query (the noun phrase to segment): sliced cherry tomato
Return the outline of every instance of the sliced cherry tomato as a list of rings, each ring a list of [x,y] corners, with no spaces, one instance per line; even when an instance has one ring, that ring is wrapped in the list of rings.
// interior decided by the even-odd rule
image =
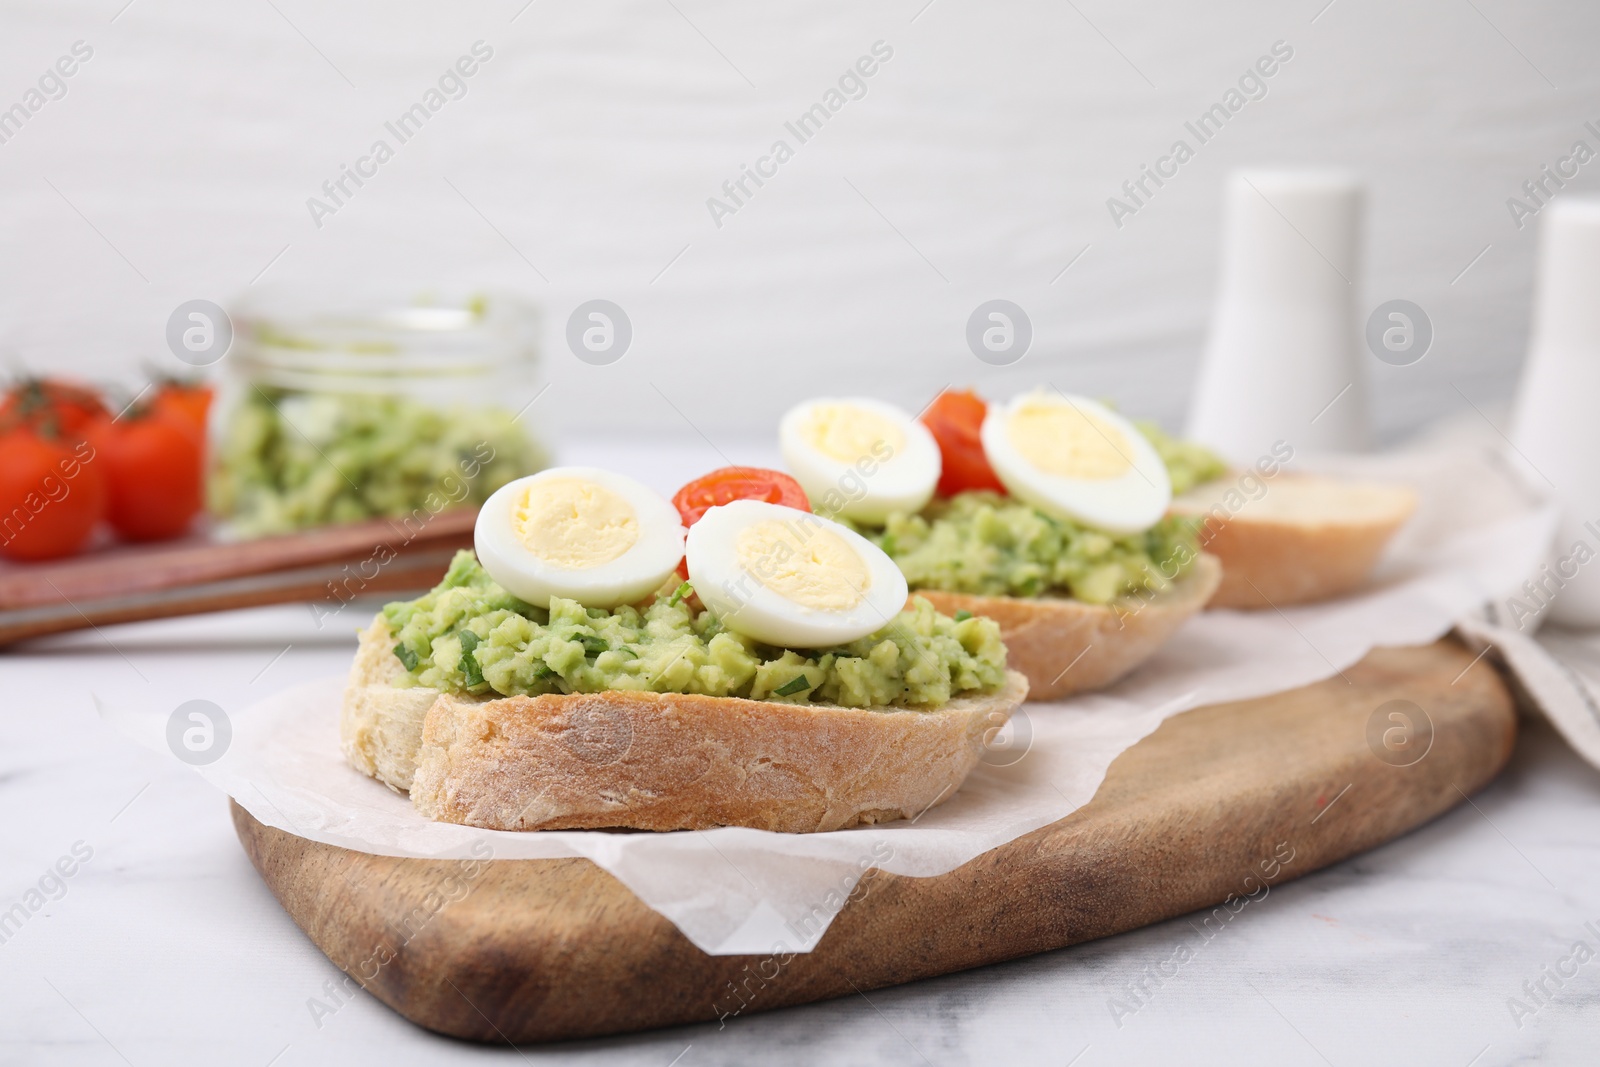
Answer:
[[[154,406],[130,412],[114,420],[100,419],[88,428],[87,437],[102,454],[109,490],[107,518],[118,535],[130,541],[162,540],[185,533],[203,504],[203,435],[182,413],[164,412]]]
[[[810,503],[804,491],[795,479],[779,471],[749,467],[726,467],[714,471],[685,485],[672,498],[686,527],[694,524],[712,507],[746,499],[778,504],[810,512]]]
[[[85,544],[105,511],[107,494],[103,466],[92,445],[82,440],[69,440],[29,426],[0,436],[0,556],[27,561],[51,559],[73,554]]]
[[[203,437],[206,433],[209,411],[213,396],[212,387],[208,384],[171,379],[160,383],[151,405],[157,412],[178,415],[188,420]]]
[[[942,469],[937,488],[938,495],[948,497],[968,490],[991,490],[1004,494],[1006,490],[987,460],[982,444],[980,432],[987,410],[985,402],[971,390],[945,390],[929,407],[921,419],[934,436],[941,452]]]
[[[744,499],[756,500],[790,507],[807,512],[811,510],[809,500],[799,483],[787,474],[769,469],[733,466],[719,469],[692,481],[681,488],[672,498],[685,527],[692,526],[712,507]],[[689,575],[686,559],[679,563],[678,572],[686,581]]]
[[[46,433],[60,435],[62,439],[75,438],[89,422],[108,413],[105,405],[92,389],[69,381],[45,378],[33,378],[20,381],[7,390],[0,402],[0,426],[30,426],[43,429]]]

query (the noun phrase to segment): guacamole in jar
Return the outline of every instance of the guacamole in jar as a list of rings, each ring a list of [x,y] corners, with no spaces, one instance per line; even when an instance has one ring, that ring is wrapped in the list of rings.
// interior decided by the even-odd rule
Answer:
[[[599,609],[556,597],[546,611],[517,599],[491,580],[471,552],[461,551],[438,587],[418,599],[388,604],[383,613],[396,639],[394,651],[406,671],[395,684],[487,696],[588,693],[616,690],[666,692],[869,708],[934,709],[963,692],[996,689],[1005,679],[1005,652],[997,624],[985,618],[951,619],[919,597],[879,632],[835,648],[799,651],[765,645],[726,629],[712,613],[694,608],[688,583],[665,586],[647,605]]]
[[[252,384],[226,416],[218,441],[208,490],[211,509],[241,535],[260,536],[382,516],[402,517],[424,508],[433,513],[446,507],[478,505],[508,481],[546,466],[546,455],[517,424],[512,413],[496,408],[438,408],[404,395],[293,391]]]

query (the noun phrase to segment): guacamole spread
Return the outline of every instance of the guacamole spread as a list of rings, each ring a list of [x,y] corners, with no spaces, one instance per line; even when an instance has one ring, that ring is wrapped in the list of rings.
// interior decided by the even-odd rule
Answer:
[[[535,608],[508,593],[490,579],[471,552],[458,552],[441,584],[417,600],[387,604],[383,612],[396,639],[395,654],[407,670],[396,684],[492,696],[627,690],[684,693],[857,707],[937,707],[962,691],[997,688],[1004,680],[1005,652],[996,623],[976,616],[957,620],[939,614],[919,597],[879,632],[842,646],[821,650],[790,650],[765,645],[728,630],[709,612],[693,609],[686,584],[666,587],[645,607],[591,608],[556,597],[548,610]]]
[[[892,514],[882,529],[862,529],[898,564],[913,591],[918,588],[984,595],[1026,597],[1056,594],[1099,605],[1142,591],[1159,591],[1186,573],[1199,555],[1198,520],[1169,516],[1137,535],[1117,535],[1049,516],[1027,504],[993,492],[981,491],[934,499],[920,514]],[[1175,494],[1227,473],[1226,463],[1203,446],[1171,438],[1150,422],[1136,424],[1167,465]]]
[[[1196,521],[1170,516],[1140,534],[1114,535],[1050,517],[1031,506],[991,492],[966,492],[947,499],[936,499],[919,515],[894,514],[883,529],[865,531],[900,567],[912,589],[924,588],[975,594],[1026,597],[1057,593],[1100,605],[1140,590],[1159,590],[1184,573],[1198,555]]]
[[[251,386],[227,416],[209,488],[212,510],[227,520],[236,532],[249,536],[289,532],[319,525],[382,516],[403,517],[423,508],[432,513],[451,506],[481,504],[497,487],[545,465],[542,452],[502,409],[444,410],[402,395],[294,392]]]
[[[1161,430],[1156,423],[1141,420],[1134,425],[1154,448],[1167,467],[1174,495],[1180,495],[1197,485],[1217,479],[1228,473],[1228,466],[1223,459],[1202,445],[1172,437]]]

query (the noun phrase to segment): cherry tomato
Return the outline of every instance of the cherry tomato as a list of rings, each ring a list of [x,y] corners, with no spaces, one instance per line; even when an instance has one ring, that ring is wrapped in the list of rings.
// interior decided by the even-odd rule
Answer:
[[[971,390],[945,390],[929,407],[921,419],[934,436],[941,452],[942,469],[937,488],[938,495],[948,497],[967,490],[991,490],[1004,494],[1006,490],[986,458],[980,436],[980,430],[986,414],[986,403]]]
[[[761,468],[732,466],[719,469],[692,481],[681,488],[672,498],[685,527],[692,526],[712,507],[729,503],[735,500],[748,499],[777,504],[808,512],[812,509],[805,492],[796,480],[782,472]],[[679,563],[678,572],[686,581],[689,576],[686,559]]]
[[[52,559],[72,554],[82,547],[105,512],[107,494],[103,464],[90,442],[65,439],[30,426],[0,436],[0,554],[12,559],[28,561]]]
[[[101,454],[109,489],[107,517],[114,530],[127,541],[145,541],[172,538],[185,533],[203,504],[203,434],[184,416],[152,407],[130,412],[114,420],[102,419],[88,427],[87,436]]]
[[[160,383],[151,405],[156,412],[181,416],[190,422],[203,437],[206,433],[209,410],[213,397],[213,390],[209,385],[172,379]]]
[[[87,387],[60,379],[32,378],[20,381],[7,390],[0,402],[0,426],[34,426],[67,438],[77,437],[89,422],[107,414],[107,409],[96,393]]]
[[[795,479],[779,471],[749,467],[726,467],[714,471],[685,485],[672,498],[686,527],[694,524],[712,507],[743,499],[756,500],[811,511],[810,504],[804,491]]]

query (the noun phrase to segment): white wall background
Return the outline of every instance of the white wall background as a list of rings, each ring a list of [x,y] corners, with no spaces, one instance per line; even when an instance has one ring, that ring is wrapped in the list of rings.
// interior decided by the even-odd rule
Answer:
[[[1363,308],[1404,296],[1430,311],[1438,337],[1426,360],[1405,369],[1372,364],[1373,410],[1384,438],[1457,407],[1502,401],[1515,382],[1528,322],[1535,227],[1516,228],[1504,203],[1530,177],[1600,123],[1600,5],[1573,0],[1209,0],[932,0],[734,3],[729,0],[497,0],[473,3],[149,0],[0,5],[0,108],[15,102],[74,40],[92,44],[95,57],[0,152],[0,354],[10,364],[127,379],[143,364],[180,369],[163,345],[164,320],[177,303],[201,295],[226,304],[259,282],[339,288],[357,280],[420,279],[523,290],[546,307],[546,419],[683,432],[685,415],[710,435],[765,428],[794,399],[831,389],[875,393],[916,407],[950,381],[1003,393],[1046,379],[1176,424],[1181,418],[1212,299],[1223,178],[1236,165],[1311,164],[1351,167],[1371,183]],[[1279,39],[1295,49],[1263,100],[1250,104],[1120,231],[1104,203]],[[304,202],[480,38],[495,57],[346,207],[316,229]],[[718,230],[704,204],[880,38],[895,57],[745,208]],[[1013,368],[987,368],[966,351],[963,324],[977,303],[998,296],[1021,303],[1036,326],[1032,352]],[[561,329],[572,307],[594,296],[616,300],[634,320],[634,347],[613,367],[587,367],[566,352]],[[1600,186],[1600,161],[1573,184]]]

